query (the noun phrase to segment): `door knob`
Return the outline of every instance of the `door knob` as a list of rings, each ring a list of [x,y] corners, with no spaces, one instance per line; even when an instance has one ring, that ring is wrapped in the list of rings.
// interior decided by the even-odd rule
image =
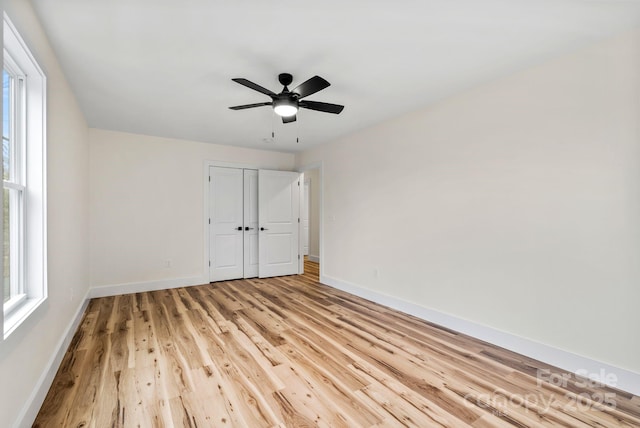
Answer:
[[[261,232],[262,231],[265,231],[269,229],[262,227],[260,227]]]
[[[246,231],[250,230],[254,230],[254,228],[249,227],[245,227],[244,231],[245,230]]]
[[[243,230],[242,226],[238,226],[236,229],[236,230],[241,231]]]

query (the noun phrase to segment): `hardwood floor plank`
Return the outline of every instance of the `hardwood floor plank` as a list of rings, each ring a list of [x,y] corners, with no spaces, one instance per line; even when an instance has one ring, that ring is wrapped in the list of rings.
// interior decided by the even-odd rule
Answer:
[[[307,261],[305,275],[263,279],[247,279],[183,288],[94,299],[89,304],[33,426],[40,427],[390,427],[401,426],[430,427],[640,427],[640,397],[612,388],[584,384],[584,380],[542,363],[318,283],[318,265]],[[567,378],[566,386],[540,381],[540,372]],[[601,403],[604,397],[614,397],[614,406]]]
[[[349,367],[356,372],[360,372],[365,376],[369,376],[370,380],[367,384],[377,383],[388,390],[387,394],[399,397],[406,401],[423,414],[421,420],[433,426],[450,426],[455,423],[459,423],[463,422],[456,416],[453,416],[449,413],[430,400],[425,399],[422,395],[416,392],[403,383],[390,376],[386,375],[383,371],[379,370],[374,366],[362,361],[358,361]]]
[[[349,370],[349,366],[355,361],[339,351],[338,347],[308,329],[297,328],[296,333],[290,332],[284,333],[288,343],[304,354],[305,358],[313,362],[318,366],[331,368],[331,372],[336,374],[345,385],[352,390],[357,390],[369,385],[366,380]]]
[[[323,368],[323,366],[315,364],[306,354],[290,344],[285,344],[280,347],[282,351],[296,367],[297,372],[303,373],[308,382],[313,382],[322,397],[326,397],[329,407],[333,406],[340,414],[344,415],[344,419],[350,422],[351,426],[370,426],[381,421],[380,416],[374,412],[366,405],[362,405],[353,393],[354,389],[351,389],[342,382],[341,377],[334,376],[331,370]],[[360,390],[365,387],[362,387],[355,390]]]
[[[289,416],[296,420],[306,420],[306,424],[300,426],[341,427],[348,427],[357,426],[348,416],[339,411],[328,398],[322,394],[322,389],[317,382],[302,369],[292,362],[274,367],[274,371],[287,387],[275,393],[281,400],[285,400],[290,407],[288,410]]]

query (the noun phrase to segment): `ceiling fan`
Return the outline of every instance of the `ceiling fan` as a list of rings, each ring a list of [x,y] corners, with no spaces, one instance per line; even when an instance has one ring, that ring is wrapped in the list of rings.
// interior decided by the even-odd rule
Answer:
[[[328,87],[330,83],[319,76],[315,76],[302,83],[291,91],[287,88],[293,81],[292,75],[288,73],[281,73],[278,77],[279,81],[284,87],[282,91],[277,94],[261,86],[243,78],[234,78],[232,80],[244,86],[262,93],[271,97],[272,101],[267,102],[228,107],[233,110],[239,110],[263,106],[272,106],[275,113],[282,117],[283,123],[288,123],[296,121],[296,115],[299,108],[304,108],[324,112],[338,114],[344,109],[345,106],[321,102],[302,100],[304,98]]]

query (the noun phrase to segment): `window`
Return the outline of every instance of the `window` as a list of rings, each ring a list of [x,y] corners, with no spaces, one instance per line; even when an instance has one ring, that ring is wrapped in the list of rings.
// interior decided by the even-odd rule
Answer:
[[[5,12],[4,17],[3,91],[2,170],[3,181],[2,244],[3,310],[4,339],[46,299],[46,206],[45,165],[46,153],[45,135],[46,77]]]
[[[24,244],[24,195],[25,191],[22,156],[24,143],[24,124],[25,118],[21,107],[24,103],[24,73],[11,61],[9,56],[5,56],[5,62],[3,72],[3,205],[3,232],[4,242],[3,253],[4,309],[5,313],[9,313],[23,302],[26,297],[24,283],[24,257],[22,249]]]

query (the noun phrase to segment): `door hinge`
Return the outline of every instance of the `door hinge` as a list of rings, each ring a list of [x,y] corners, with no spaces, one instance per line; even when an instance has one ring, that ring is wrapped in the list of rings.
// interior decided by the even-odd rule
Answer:
[[[300,260],[300,255],[298,255],[298,260]]]
[[[298,186],[300,186],[300,181],[298,181]]]
[[[211,261],[209,261],[209,268],[211,265]]]
[[[208,222],[210,224],[211,224],[211,220],[209,217]]]
[[[300,218],[298,218],[298,223],[300,223]]]
[[[209,176],[208,179],[209,182],[211,182],[211,176]]]

